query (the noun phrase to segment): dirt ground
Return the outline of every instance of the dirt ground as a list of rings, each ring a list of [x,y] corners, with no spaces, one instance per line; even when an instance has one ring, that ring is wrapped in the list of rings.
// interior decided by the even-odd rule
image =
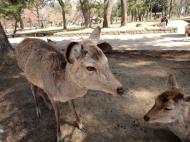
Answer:
[[[87,128],[87,134],[69,124],[74,121],[74,117],[69,109],[68,104],[58,104],[61,108],[61,114],[62,124],[61,128],[63,136],[66,142],[179,142],[178,138],[170,132],[162,128],[165,127],[160,125],[156,128],[143,122],[143,116],[154,103],[154,98],[166,88],[167,73],[171,72],[175,73],[179,84],[182,86],[187,95],[190,90],[190,52],[186,51],[119,51],[108,55],[111,68],[113,72],[122,83],[126,91],[124,96],[112,97],[100,92],[89,91],[88,94],[81,98],[76,99],[77,110]],[[38,120],[35,112],[34,101],[31,93],[29,84],[23,75],[20,69],[15,65],[5,66],[7,65],[0,65],[0,142],[54,142],[56,138],[56,125],[53,111],[48,109],[39,97],[42,115]]]

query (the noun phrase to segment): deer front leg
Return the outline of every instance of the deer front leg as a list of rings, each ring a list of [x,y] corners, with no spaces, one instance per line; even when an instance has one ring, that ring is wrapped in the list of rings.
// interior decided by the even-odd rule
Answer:
[[[58,107],[56,103],[57,102],[54,102],[51,98],[50,100],[53,107],[53,109],[55,113],[56,120],[57,126],[57,142],[63,142],[62,138],[61,140],[61,135],[60,122],[60,112]]]
[[[39,119],[41,115],[40,107],[39,109],[38,102],[36,97],[37,87],[35,85],[31,84],[31,88],[33,97],[34,97],[35,105],[37,116]]]
[[[78,128],[85,131],[84,125],[82,124],[78,115],[76,111],[75,104],[74,105],[74,100],[70,100],[69,103],[69,105],[71,109],[75,116],[77,125],[78,125]]]
[[[50,110],[52,110],[52,106],[51,102],[50,102],[47,94],[42,90],[41,89],[41,94],[40,95],[42,98],[44,102],[49,109]]]

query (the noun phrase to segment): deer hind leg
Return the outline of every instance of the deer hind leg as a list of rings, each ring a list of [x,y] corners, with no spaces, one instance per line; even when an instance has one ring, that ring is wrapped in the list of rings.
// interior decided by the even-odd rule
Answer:
[[[56,103],[57,102],[55,102],[51,99],[50,98],[51,104],[52,104],[56,119],[57,127],[57,142],[63,142],[62,138],[61,140],[61,135],[60,122],[60,112],[58,107]]]
[[[39,107],[36,95],[37,90],[37,86],[36,86],[32,84],[31,83],[31,87],[33,98],[34,96],[35,105],[37,116],[39,119],[41,115],[41,111]]]
[[[72,111],[73,112],[76,119],[77,127],[82,130],[85,131],[86,131],[86,130],[83,124],[82,124],[80,119],[76,111],[75,104],[74,105],[74,100],[70,100],[69,103],[69,105]]]

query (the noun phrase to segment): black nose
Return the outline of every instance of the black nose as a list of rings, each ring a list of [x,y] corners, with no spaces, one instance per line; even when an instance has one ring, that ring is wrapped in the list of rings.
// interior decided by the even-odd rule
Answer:
[[[150,119],[151,118],[146,115],[144,117],[145,122],[146,121],[149,121]]]
[[[118,87],[120,88],[117,88],[117,92],[120,96],[121,95],[124,93],[124,89],[122,87]]]

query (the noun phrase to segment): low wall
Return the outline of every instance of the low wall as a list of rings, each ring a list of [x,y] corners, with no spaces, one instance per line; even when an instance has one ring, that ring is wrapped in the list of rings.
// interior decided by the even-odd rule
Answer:
[[[107,31],[102,30],[101,35],[117,35],[134,34],[143,34],[160,33],[175,33],[177,32],[177,28],[171,27],[162,28],[158,27],[160,28],[153,28],[135,29],[126,29],[122,30],[118,29],[111,30],[113,29],[106,29]],[[75,36],[89,36],[91,32],[92,31],[72,31],[66,32],[68,31],[62,32],[45,31],[41,31],[39,32],[23,33],[19,33],[15,34],[14,37],[36,37],[53,36],[70,36],[68,37]],[[13,37],[13,36],[11,33],[8,37]]]
[[[175,33],[177,32],[177,28],[169,27],[167,28],[162,28],[146,29],[138,29],[128,30],[124,30],[108,31],[103,31],[102,30],[101,35],[118,35],[133,34],[144,34],[159,33]],[[57,33],[54,33],[54,36],[89,36],[91,32],[72,32],[74,33],[70,32],[61,32]]]

